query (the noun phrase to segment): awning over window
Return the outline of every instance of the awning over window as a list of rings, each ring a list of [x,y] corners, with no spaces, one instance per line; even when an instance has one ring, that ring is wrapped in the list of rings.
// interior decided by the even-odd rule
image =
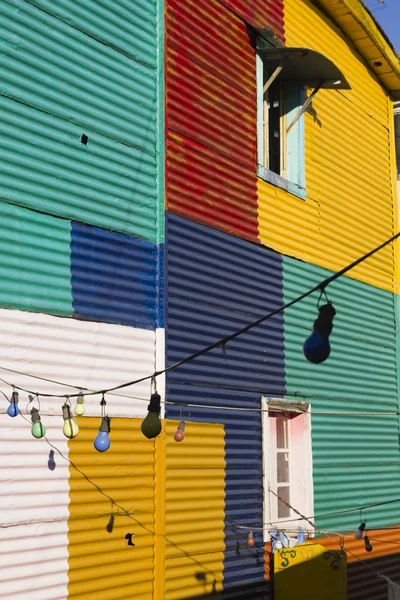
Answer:
[[[305,48],[280,47],[278,48],[271,47],[269,48],[259,48],[258,51],[267,65],[270,73],[273,73],[278,67],[283,67],[279,74],[279,79],[286,81],[293,81],[311,88],[328,89],[351,89],[350,85],[338,67],[329,59],[321,53]]]

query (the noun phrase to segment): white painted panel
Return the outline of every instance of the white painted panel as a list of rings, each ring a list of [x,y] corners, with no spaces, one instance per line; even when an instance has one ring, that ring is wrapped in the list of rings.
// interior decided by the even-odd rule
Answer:
[[[155,369],[155,354],[156,334],[158,339],[157,362],[160,369],[164,364],[164,330],[151,331],[111,324],[81,321],[75,319],[11,310],[0,310],[0,377],[10,382],[37,392],[62,394],[75,393],[71,388],[63,388],[54,384],[35,380],[31,378],[2,371],[1,366],[42,377],[95,390],[107,388],[151,374]],[[150,382],[146,381],[133,387],[118,391],[118,395],[107,394],[107,411],[110,416],[131,417],[141,417],[145,415],[150,394]],[[62,399],[41,398],[41,412],[43,416],[47,414],[59,414],[62,428],[61,407]],[[100,396],[86,396],[86,416],[95,416],[99,414]],[[26,408],[27,394],[20,393],[21,409]],[[0,398],[0,413],[9,407],[5,399]],[[163,395],[164,385],[163,378],[159,378],[159,390]],[[0,389],[9,395],[11,389],[1,384]]]
[[[37,440],[31,436],[29,423],[24,420],[21,415],[15,418],[0,414],[0,599],[15,600],[63,600],[67,597],[68,569],[69,463],[54,451],[54,461],[48,459],[51,448],[45,439]],[[46,420],[47,438],[68,458],[67,440],[63,435],[57,418],[48,416]]]

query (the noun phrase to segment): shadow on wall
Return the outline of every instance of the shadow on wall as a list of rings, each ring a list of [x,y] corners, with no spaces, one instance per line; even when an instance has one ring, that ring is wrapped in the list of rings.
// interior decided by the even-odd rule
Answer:
[[[188,596],[181,599],[183,600],[273,600],[273,596],[270,585],[267,581],[263,583],[242,585],[235,586],[221,592],[204,594],[195,596]],[[197,576],[201,576],[200,572]]]

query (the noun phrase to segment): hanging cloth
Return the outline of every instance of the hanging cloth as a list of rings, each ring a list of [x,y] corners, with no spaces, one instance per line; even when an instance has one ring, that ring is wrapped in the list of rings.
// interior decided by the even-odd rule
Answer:
[[[397,584],[387,577],[382,575],[378,576],[386,580],[388,584],[388,600],[400,600],[400,585]]]

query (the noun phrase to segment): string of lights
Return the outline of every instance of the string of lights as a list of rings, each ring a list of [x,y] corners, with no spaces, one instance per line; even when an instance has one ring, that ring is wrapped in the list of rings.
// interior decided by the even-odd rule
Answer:
[[[41,421],[40,412],[40,397],[48,397],[65,399],[61,410],[64,421],[63,434],[71,440],[79,434],[79,427],[72,413],[71,398],[76,398],[75,415],[82,416],[85,411],[83,390],[86,396],[101,395],[101,422],[99,433],[94,442],[95,449],[100,452],[108,451],[110,444],[109,436],[111,419],[106,415],[105,408],[106,404],[105,395],[137,384],[147,380],[151,381],[154,391],[151,396],[147,415],[142,422],[141,429],[143,435],[149,439],[157,437],[161,431],[161,397],[157,391],[156,383],[157,377],[179,367],[220,346],[225,355],[226,349],[226,344],[253,328],[301,301],[318,290],[320,294],[317,306],[319,314],[314,323],[313,331],[304,343],[303,352],[308,361],[315,363],[322,363],[329,357],[330,351],[329,336],[332,330],[334,317],[336,312],[326,293],[327,286],[354,268],[394,241],[400,236],[399,232],[369,252],[365,254],[297,297],[236,331],[185,357],[171,365],[146,376],[107,389],[90,391],[79,386],[73,386],[78,392],[73,394],[60,394],[37,392],[3,381],[12,388],[11,398],[7,412],[10,417],[15,417],[21,412],[18,406],[19,398],[18,390],[23,391],[29,394],[29,403],[37,401],[38,407],[33,406],[31,410],[32,432],[33,437],[40,438],[45,435],[46,430]],[[182,441],[184,437],[185,423],[182,419],[174,437],[177,442]],[[327,303],[320,307],[321,296],[326,298]],[[221,407],[221,410],[228,409],[230,407]]]

